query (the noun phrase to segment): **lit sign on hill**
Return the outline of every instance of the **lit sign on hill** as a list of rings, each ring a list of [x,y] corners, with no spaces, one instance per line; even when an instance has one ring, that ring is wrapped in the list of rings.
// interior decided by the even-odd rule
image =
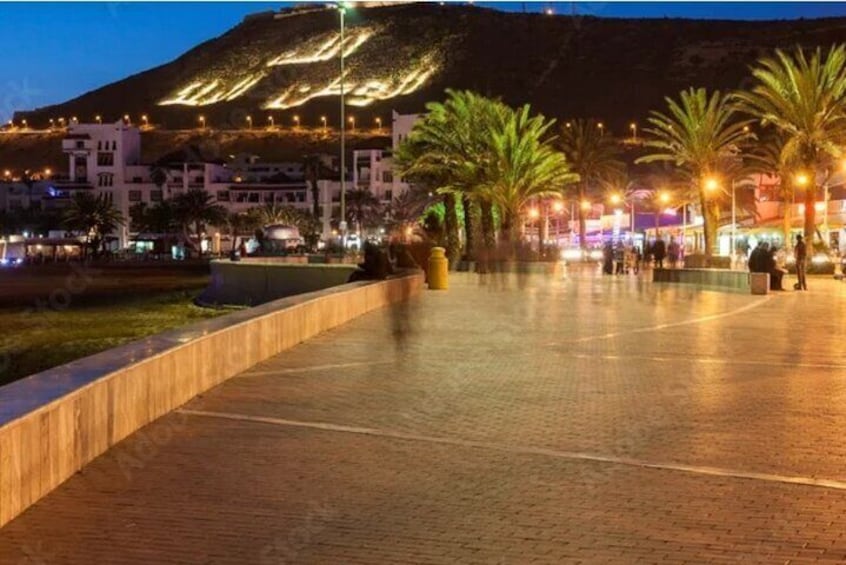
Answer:
[[[206,74],[199,76],[160,102],[159,105],[205,106],[235,100],[263,83],[278,67],[293,66],[301,69],[316,65],[323,65],[338,58],[342,50],[345,58],[353,55],[380,31],[373,28],[352,28],[341,43],[340,33],[324,34],[266,60],[260,60],[239,72],[220,72],[214,75]],[[364,107],[374,102],[412,93],[422,87],[438,70],[437,58],[434,49],[413,64],[390,71],[367,71],[367,64],[354,59],[344,77],[344,88],[349,105]],[[340,95],[341,76],[336,71],[333,77],[321,78],[292,78],[277,88],[278,77],[272,77],[275,92],[260,107],[267,109],[286,109],[299,106],[315,98]],[[320,72],[303,74],[321,75]]]

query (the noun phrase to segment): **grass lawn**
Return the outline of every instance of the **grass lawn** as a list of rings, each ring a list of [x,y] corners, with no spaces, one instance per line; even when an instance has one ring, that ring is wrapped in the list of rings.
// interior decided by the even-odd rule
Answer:
[[[226,313],[232,310],[213,310],[195,306],[191,301],[208,282],[207,268],[182,266],[155,268],[138,268],[121,265],[98,268],[83,277],[66,267],[34,268],[0,276],[0,327],[4,330],[0,338],[0,385],[43,370],[159,332]]]

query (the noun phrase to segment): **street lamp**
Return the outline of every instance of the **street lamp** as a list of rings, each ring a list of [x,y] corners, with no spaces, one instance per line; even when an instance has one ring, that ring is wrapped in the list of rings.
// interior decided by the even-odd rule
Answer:
[[[345,56],[344,39],[346,5],[342,2],[337,5],[339,15],[340,35],[340,47],[339,51],[340,67],[340,75],[339,79],[340,93],[340,177],[341,181],[340,208],[340,218],[339,225],[341,233],[342,246],[345,242],[346,229],[345,210],[346,206],[345,197],[345,103],[344,81],[345,69],[344,54]]]
[[[95,121],[99,124],[102,124],[102,119],[100,115],[96,115],[95,117]],[[50,121],[52,125],[53,120],[51,119]]]
[[[632,132],[632,140],[635,144],[637,141],[637,124],[634,122],[632,122],[629,127]]]
[[[126,113],[123,117],[124,122],[128,125],[131,124],[130,116],[127,114]]]
[[[600,135],[604,135],[604,126],[603,122],[599,122],[597,123],[597,127],[600,131]]]
[[[205,129],[206,121],[204,116],[202,115],[200,115],[198,119],[199,123],[200,123],[201,129]]]
[[[23,129],[26,129],[27,127],[27,120],[25,119],[23,119],[22,122]]]
[[[355,118],[354,116],[350,116],[348,119],[348,120],[351,125],[351,130],[354,130],[355,128]]]
[[[52,130],[54,126],[54,119],[50,118],[52,119],[49,119],[50,129]]]
[[[327,120],[326,116],[321,116],[320,118],[322,125],[323,131],[325,132],[327,128]]]
[[[375,119],[376,127],[377,125],[377,130],[381,130],[382,126],[382,121],[380,117],[376,117]]]
[[[76,116],[73,116],[71,119],[72,123],[77,124],[78,124],[78,120]]]
[[[296,128],[298,128],[300,123],[300,119],[298,115],[294,115],[293,118],[294,123]]]
[[[269,128],[273,128],[274,126],[274,119],[272,115],[269,115],[267,119],[268,119],[269,124]]]
[[[149,124],[148,116],[145,114],[141,116],[142,121],[144,126],[148,126]]]
[[[248,129],[252,129],[252,120],[251,116],[246,116],[246,120],[248,127]]]

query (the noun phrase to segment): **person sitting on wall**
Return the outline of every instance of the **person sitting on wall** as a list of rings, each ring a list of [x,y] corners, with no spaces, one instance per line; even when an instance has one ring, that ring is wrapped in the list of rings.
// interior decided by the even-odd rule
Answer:
[[[787,271],[782,265],[780,265],[777,256],[778,248],[774,246],[767,254],[765,258],[767,271],[770,273],[770,290],[784,290],[782,287],[782,280]]]
[[[364,245],[364,261],[358,264],[358,269],[350,275],[348,282],[353,282],[363,280],[382,280],[386,279],[388,275],[393,274],[394,270],[386,252],[378,247],[370,241],[366,241]]]

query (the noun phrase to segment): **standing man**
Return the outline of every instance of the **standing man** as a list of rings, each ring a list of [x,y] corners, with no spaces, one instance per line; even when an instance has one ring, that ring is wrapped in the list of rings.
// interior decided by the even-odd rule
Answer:
[[[655,267],[662,269],[664,268],[663,262],[666,255],[666,247],[664,241],[659,234],[653,246],[653,254],[655,261]]]
[[[797,241],[794,250],[794,255],[796,266],[798,281],[794,288],[797,290],[807,290],[806,275],[806,244],[804,243],[802,235],[797,235]]]

